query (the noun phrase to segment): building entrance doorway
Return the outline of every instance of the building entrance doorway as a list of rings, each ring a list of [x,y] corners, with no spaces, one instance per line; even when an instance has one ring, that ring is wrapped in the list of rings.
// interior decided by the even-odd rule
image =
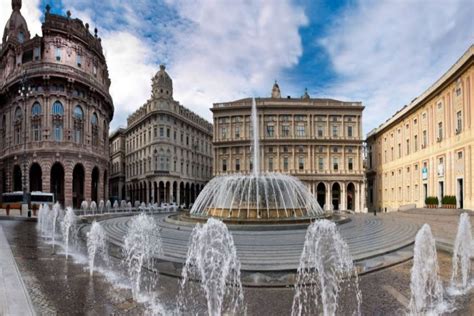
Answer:
[[[444,196],[444,182],[442,181],[439,182],[438,195],[439,205],[442,205],[442,200]]]
[[[332,187],[332,198],[333,210],[339,210],[340,200],[340,190],[341,192],[340,186],[338,183],[334,183]]]
[[[326,187],[323,183],[319,183],[317,187],[317,200],[321,208],[324,209],[326,201]]]

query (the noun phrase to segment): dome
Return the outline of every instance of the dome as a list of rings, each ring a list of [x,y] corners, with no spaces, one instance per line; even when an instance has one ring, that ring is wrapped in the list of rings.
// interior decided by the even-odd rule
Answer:
[[[21,0],[12,0],[12,7],[13,11],[10,17],[5,26],[4,32],[2,40],[2,43],[6,43],[9,39],[16,39],[19,43],[23,43],[26,40],[30,40],[30,35],[26,21],[22,15],[21,15],[20,11],[22,4]]]
[[[152,80],[152,90],[153,96],[158,98],[159,97],[170,99],[172,99],[173,89],[173,87],[172,80],[168,74],[165,70],[165,66],[164,65],[160,65],[160,69]]]

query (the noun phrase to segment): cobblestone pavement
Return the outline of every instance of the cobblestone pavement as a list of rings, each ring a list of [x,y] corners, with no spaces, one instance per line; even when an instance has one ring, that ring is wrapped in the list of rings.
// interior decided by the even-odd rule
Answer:
[[[130,290],[115,288],[98,272],[91,279],[83,263],[75,263],[70,257],[67,262],[58,249],[54,252],[50,246],[37,238],[35,224],[30,222],[0,221],[10,244],[36,310],[41,315],[143,315],[146,309],[132,300]],[[409,284],[412,261],[407,262],[379,271],[360,276],[360,287],[363,299],[362,315],[401,315],[405,314],[410,294]],[[248,315],[290,315],[294,291],[291,287],[281,288],[245,288],[244,292]],[[429,220],[435,234],[446,234],[441,238],[448,238],[455,235],[458,216],[443,217],[439,216],[395,213],[380,216],[401,216],[412,219],[420,225]],[[178,291],[178,279],[161,275],[159,279],[159,288],[158,295],[163,303],[170,310],[174,308]],[[474,292],[469,295],[457,298],[455,303],[458,309],[452,315],[474,315]],[[451,271],[451,256],[441,251],[439,257],[441,275],[446,285],[449,280]],[[354,298],[350,296],[343,296],[341,305],[352,306]],[[196,314],[204,315],[203,309],[195,309]]]

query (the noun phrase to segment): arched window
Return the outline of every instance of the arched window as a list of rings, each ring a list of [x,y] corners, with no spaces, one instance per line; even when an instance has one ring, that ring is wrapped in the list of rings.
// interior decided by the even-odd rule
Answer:
[[[82,106],[77,105],[74,110],[73,114],[75,119],[82,120],[83,120],[83,111],[81,107]]]
[[[79,144],[82,143],[82,136],[83,124],[84,114],[82,109],[81,106],[77,105],[74,109],[73,113],[74,125],[74,142]]]
[[[97,146],[98,144],[98,117],[96,113],[95,112],[92,114],[91,121],[92,139],[92,144],[93,146]]]
[[[42,112],[41,106],[39,102],[35,102],[32,107],[31,114],[32,112],[31,124],[32,140],[35,141],[40,141],[41,139],[41,118],[40,116]]]
[[[64,114],[64,109],[62,103],[58,101],[55,101],[52,107],[52,114],[55,115],[63,116]]]
[[[39,102],[35,102],[32,107],[32,116],[36,116],[40,115],[42,111],[41,106]]]
[[[53,123],[53,130],[54,140],[57,141],[62,141],[63,137],[63,121],[64,109],[62,103],[58,101],[57,101],[55,102],[54,102],[52,107]]]

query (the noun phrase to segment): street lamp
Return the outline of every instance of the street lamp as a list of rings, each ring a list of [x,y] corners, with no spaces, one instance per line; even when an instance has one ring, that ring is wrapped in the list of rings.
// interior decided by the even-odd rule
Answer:
[[[26,69],[20,82],[20,86],[18,92],[19,96],[23,99],[24,115],[24,139],[23,146],[24,148],[22,158],[22,182],[23,200],[21,208],[21,211],[28,211],[29,200],[27,192],[27,155],[26,150],[27,150],[26,146],[27,136],[27,99],[30,95],[32,91],[31,87],[28,83],[27,80]]]

